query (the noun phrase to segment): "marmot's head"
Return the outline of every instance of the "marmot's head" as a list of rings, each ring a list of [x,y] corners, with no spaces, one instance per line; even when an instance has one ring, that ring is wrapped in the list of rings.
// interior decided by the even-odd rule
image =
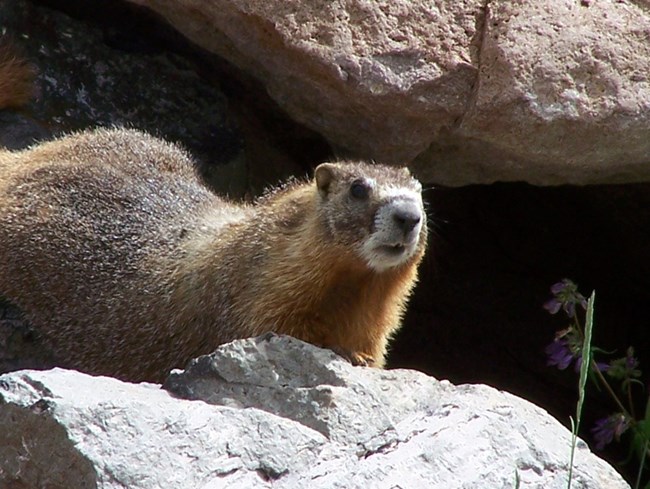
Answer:
[[[318,189],[320,201],[319,211],[321,220],[331,238],[348,249],[353,249],[371,269],[379,272],[402,265],[422,253],[426,244],[426,221],[421,194],[422,187],[406,168],[396,168],[382,165],[347,162],[343,163],[323,163],[315,169],[315,182]]]

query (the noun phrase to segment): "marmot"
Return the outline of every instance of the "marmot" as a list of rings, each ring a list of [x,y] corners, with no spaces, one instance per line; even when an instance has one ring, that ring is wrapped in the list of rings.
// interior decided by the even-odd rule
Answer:
[[[0,294],[17,304],[48,341],[61,366],[133,381],[161,381],[171,368],[183,367],[190,358],[210,352],[221,343],[270,331],[287,334],[344,354],[355,364],[383,365],[388,340],[398,327],[426,247],[427,230],[420,183],[405,169],[354,162],[320,164],[312,181],[294,181],[265,194],[253,204],[235,204],[214,194],[203,185],[191,157],[179,147],[132,129],[99,129],[77,133],[18,152],[0,151]]]

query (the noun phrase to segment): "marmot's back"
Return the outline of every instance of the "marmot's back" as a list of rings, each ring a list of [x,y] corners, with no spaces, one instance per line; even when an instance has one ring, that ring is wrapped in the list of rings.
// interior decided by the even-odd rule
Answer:
[[[29,242],[38,254],[52,254],[72,267],[84,265],[91,253],[95,258],[88,266],[97,266],[97,272],[118,262],[120,269],[133,267],[132,261],[153,251],[157,253],[172,249],[179,240],[184,228],[191,227],[198,220],[201,210],[219,204],[219,199],[198,183],[190,160],[185,153],[176,147],[136,131],[123,130],[113,131],[100,130],[90,133],[82,133],[66,138],[65,146],[58,141],[46,143],[24,152],[0,157],[0,162],[11,159],[0,166],[0,225],[8,221],[21,223],[26,235],[0,235],[0,246],[19,246],[21,254]]]
[[[206,210],[223,209],[224,219],[232,221],[242,214],[238,207],[221,200],[200,184],[192,160],[177,147],[137,131],[101,129],[69,136],[64,139],[42,144],[32,149],[16,153],[0,153],[0,228],[8,231],[0,233],[0,291],[10,297],[21,297],[20,305],[27,311],[42,311],[59,320],[57,312],[71,303],[97,313],[97,317],[73,318],[80,321],[102,320],[111,308],[119,309],[121,301],[134,301],[145,283],[156,288],[156,264],[178,252],[178,247],[184,236],[197,226]],[[211,219],[212,226],[218,228],[219,220]]]

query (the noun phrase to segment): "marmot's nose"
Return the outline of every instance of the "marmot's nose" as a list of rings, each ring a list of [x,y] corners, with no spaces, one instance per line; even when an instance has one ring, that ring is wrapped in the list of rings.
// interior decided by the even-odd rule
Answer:
[[[421,212],[419,208],[413,204],[403,204],[400,208],[396,209],[393,215],[394,222],[396,223],[400,230],[402,230],[405,236],[412,232],[421,220]]]

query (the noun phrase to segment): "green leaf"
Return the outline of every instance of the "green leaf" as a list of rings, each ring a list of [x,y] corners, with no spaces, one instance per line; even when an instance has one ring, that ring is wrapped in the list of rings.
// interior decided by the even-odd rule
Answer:
[[[585,396],[586,384],[590,372],[592,354],[591,347],[591,343],[593,324],[593,318],[595,295],[595,290],[589,299],[587,304],[586,319],[583,344],[581,350],[582,354],[582,358],[578,388],[579,392],[579,396],[576,411],[576,419],[575,424],[571,419],[572,433],[572,440],[570,456],[569,473],[569,477],[567,489],[571,488],[575,450]]]

